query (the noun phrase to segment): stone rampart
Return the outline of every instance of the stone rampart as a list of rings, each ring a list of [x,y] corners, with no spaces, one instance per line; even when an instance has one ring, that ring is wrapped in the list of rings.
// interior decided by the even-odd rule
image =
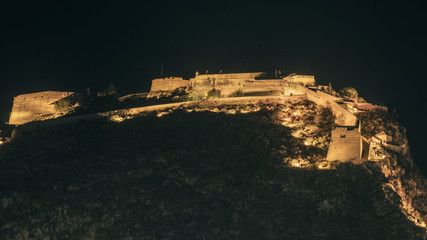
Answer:
[[[331,101],[341,101],[341,99],[339,98],[324,92],[318,90],[317,92],[316,90],[316,92],[318,96]]]
[[[331,132],[331,138],[330,145],[328,150],[327,159],[329,161],[333,161],[338,160],[342,162],[347,162],[360,163],[362,154],[362,140],[361,135],[357,128],[349,130],[345,127],[338,127]]]
[[[359,110],[368,111],[373,111],[378,110],[387,112],[388,110],[388,108],[384,106],[372,105],[374,104],[368,103],[357,103],[356,106]]]
[[[281,79],[264,79],[262,80],[249,80],[245,81],[244,86],[243,92],[246,93],[260,92],[277,91],[283,94],[285,82]]]
[[[295,83],[285,83],[284,86],[284,93],[283,91],[284,96],[290,96],[306,94],[305,91],[305,87],[303,85]]]
[[[245,82],[245,79],[239,78],[232,79],[220,78],[219,79],[213,78],[196,78],[191,80],[192,91],[196,93],[198,96],[205,97],[207,96],[209,91],[216,89],[221,91],[221,96],[228,96],[234,93],[239,91],[243,91]]]
[[[147,98],[147,97],[149,93],[136,93],[132,94],[129,94],[118,98],[119,101],[124,101],[130,99],[142,99]]]
[[[54,114],[59,112],[52,103],[53,103],[74,93],[72,92],[48,91],[35,93],[19,95],[14,98],[13,103],[12,111],[10,115],[9,124],[14,125],[18,125],[33,121],[42,115],[50,114]]]
[[[296,83],[301,84],[304,86],[315,86],[315,81],[314,76],[310,75],[299,75],[293,74],[288,76],[282,79],[290,83]]]
[[[254,80],[264,74],[263,72],[254,72],[252,73],[246,73],[214,74],[197,74],[195,78],[190,79],[193,92],[202,97],[206,97],[208,92],[213,89],[221,90],[221,95],[226,97],[231,95],[237,92],[243,92],[245,87],[246,80]]]
[[[267,104],[273,104],[271,103],[281,104],[287,102],[296,103],[307,99],[307,95],[303,94],[305,95],[288,96],[284,97],[285,96],[258,96],[244,97],[222,98],[208,99],[203,103],[219,105],[223,104],[230,105],[241,105],[256,104],[260,103]]]
[[[336,118],[336,124],[340,126],[356,126],[358,121],[357,117],[342,106],[333,100],[336,98],[330,95],[319,91],[315,92],[307,88],[305,88],[305,90],[307,94],[308,100],[315,102],[317,104],[330,107],[333,113]]]
[[[225,73],[215,74],[196,74],[195,78],[189,79],[192,80],[201,80],[214,79],[218,80],[235,79],[242,79],[244,80],[248,79],[252,79],[252,80],[262,76],[266,74],[263,72],[252,72],[250,73],[231,73],[223,74]]]
[[[166,78],[156,79],[152,80],[152,85],[150,91],[150,93],[157,92],[162,92],[173,91],[179,88],[183,88],[191,86],[190,85],[190,81],[179,77],[169,77],[171,78]]]

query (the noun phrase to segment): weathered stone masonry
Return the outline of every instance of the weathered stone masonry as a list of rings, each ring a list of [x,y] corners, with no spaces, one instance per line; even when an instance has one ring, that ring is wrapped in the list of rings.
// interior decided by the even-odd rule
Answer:
[[[18,125],[33,121],[42,115],[51,114],[57,113],[58,111],[52,103],[53,103],[74,93],[72,92],[48,91],[43,92],[33,93],[19,95],[14,98],[13,103],[12,111],[10,115],[9,124],[14,125]]]

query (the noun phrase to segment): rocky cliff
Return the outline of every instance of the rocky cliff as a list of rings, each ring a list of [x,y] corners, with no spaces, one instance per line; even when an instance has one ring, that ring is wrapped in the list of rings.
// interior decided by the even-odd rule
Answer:
[[[325,162],[330,130],[333,117],[328,109],[319,109],[313,102],[301,102],[296,104],[274,105],[196,107],[143,115],[123,121],[97,120],[47,127],[18,132],[10,143],[2,145],[0,149],[0,239],[426,239],[425,219],[426,182],[413,165],[410,157],[389,153],[381,162],[366,162],[360,165]],[[374,124],[387,124],[374,115],[365,118]]]

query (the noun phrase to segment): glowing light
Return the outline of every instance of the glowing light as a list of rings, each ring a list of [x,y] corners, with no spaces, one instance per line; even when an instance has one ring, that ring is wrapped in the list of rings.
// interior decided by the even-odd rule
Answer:
[[[161,117],[165,115],[169,114],[169,112],[159,112],[158,114],[157,112],[157,117]]]
[[[315,165],[317,168],[317,169],[322,170],[333,169],[333,168],[330,163],[331,162],[325,161],[319,161],[321,162],[316,162]]]
[[[110,117],[109,120],[117,122],[121,122],[124,121],[124,117],[123,119],[122,117],[118,115],[114,115]]]
[[[1,139],[0,141],[0,145],[2,145],[4,143]]]
[[[300,167],[301,166],[300,163],[293,163],[293,166],[296,167]]]
[[[129,119],[133,117],[131,116],[123,116],[117,115],[113,115],[109,117],[109,120],[112,121],[117,122],[121,122],[127,119]]]
[[[331,169],[331,166],[327,164],[321,164],[316,167],[321,170]]]
[[[307,145],[305,146],[309,145],[309,142],[308,141],[304,141],[304,145]]]

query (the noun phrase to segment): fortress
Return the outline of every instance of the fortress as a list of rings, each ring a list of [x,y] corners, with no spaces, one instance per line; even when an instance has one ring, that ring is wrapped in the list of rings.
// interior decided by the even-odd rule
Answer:
[[[216,74],[200,74],[196,72],[195,77],[188,80],[181,78],[174,77],[158,79],[153,80],[150,92],[150,96],[160,95],[181,88],[191,88],[194,93],[201,97],[206,97],[211,89],[220,90],[220,97],[229,97],[237,95],[281,95],[286,96],[304,94],[304,86],[314,86],[315,84],[314,76],[299,75],[293,74],[281,79],[270,79],[266,78],[267,74],[263,72]]]
[[[196,72],[195,77],[187,80],[180,77],[173,77],[154,79],[149,94],[132,94],[118,99],[122,101],[128,97],[137,96],[151,98],[170,95],[177,91],[184,91],[195,96],[200,99],[207,98],[213,93],[219,98],[210,99],[211,104],[244,104],[260,102],[272,102],[283,103],[287,101],[293,102],[307,100],[314,102],[319,106],[327,107],[331,109],[335,119],[336,128],[331,133],[331,139],[327,156],[327,160],[332,161],[338,160],[344,162],[360,163],[362,159],[362,137],[360,131],[360,123],[353,111],[369,111],[377,109],[385,109],[368,103],[358,103],[356,99],[347,99],[334,96],[323,91],[324,86],[316,86],[314,76],[292,74],[282,78],[267,78],[267,74],[263,72],[215,74],[200,74]],[[10,116],[9,125],[21,125],[35,120],[39,117],[48,114],[54,114],[59,112],[54,103],[74,93],[71,92],[61,92],[50,91],[20,95],[14,98],[13,107]],[[134,114],[144,111],[151,111],[174,106],[181,106],[187,102],[179,103],[158,105],[128,109],[126,110]],[[369,159],[378,158],[378,154],[372,152],[378,150],[378,143],[377,138],[371,141]],[[392,149],[393,145],[386,145]],[[80,119],[85,117],[80,115]]]

